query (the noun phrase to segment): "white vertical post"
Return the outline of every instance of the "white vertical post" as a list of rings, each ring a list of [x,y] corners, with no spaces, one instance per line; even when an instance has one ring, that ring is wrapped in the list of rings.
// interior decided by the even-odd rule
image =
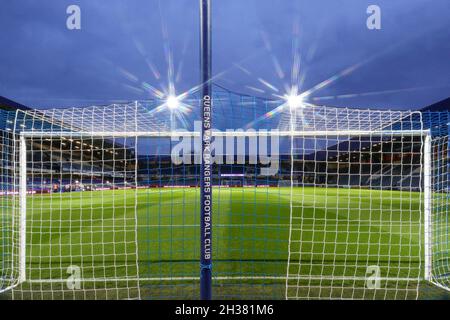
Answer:
[[[20,210],[19,227],[20,232],[19,235],[19,283],[25,282],[26,278],[26,213],[27,179],[26,138],[22,135],[20,136],[19,157],[19,206]]]
[[[428,133],[425,138],[424,149],[424,235],[425,257],[425,261],[424,276],[425,280],[429,281],[431,280],[432,254],[432,247],[431,249],[432,241],[431,237],[432,235],[432,205],[431,188],[432,184],[431,177],[431,168],[432,164],[431,157],[431,137]]]

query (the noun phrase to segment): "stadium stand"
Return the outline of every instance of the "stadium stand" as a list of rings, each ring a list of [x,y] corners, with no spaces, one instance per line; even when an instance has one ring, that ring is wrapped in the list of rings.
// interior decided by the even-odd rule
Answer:
[[[421,181],[420,176],[420,157],[414,156],[420,153],[420,138],[403,138],[400,144],[395,138],[382,140],[375,138],[364,141],[359,138],[354,140],[340,141],[321,150],[303,154],[294,164],[296,176],[291,178],[299,185],[348,185],[358,187],[385,188],[389,186],[397,190],[405,188],[419,189]],[[92,190],[99,188],[107,188],[110,183],[125,185],[135,177],[116,172],[131,172],[119,163],[113,163],[114,155],[103,153],[108,149],[125,153],[116,157],[122,159],[133,158],[132,151],[119,143],[111,141],[100,147],[94,141],[83,149],[92,157],[91,166],[81,161],[62,161],[73,157],[68,154],[79,146],[80,141],[73,139],[63,141],[38,139],[29,146],[28,150],[36,150],[31,160],[44,164],[38,168],[33,167],[27,170],[38,170],[42,178],[27,182],[31,191],[38,192]],[[169,154],[139,155],[137,159],[137,187],[192,186],[198,186],[199,165],[174,165]],[[247,185],[280,186],[290,182],[290,157],[286,154],[280,154],[279,174],[269,178],[259,175],[259,165],[249,165],[235,166],[219,165],[215,166],[215,185],[242,187]],[[421,109],[424,129],[431,129],[434,136],[447,135],[447,124],[450,120],[450,98]],[[250,97],[233,93],[219,86],[215,86],[216,102],[229,101],[233,104],[249,104],[248,113],[255,113],[255,105],[250,103]],[[14,111],[19,109],[26,110],[30,108],[0,96],[0,123],[13,127]],[[232,119],[224,115],[225,122],[222,127],[232,120],[234,126],[239,125],[243,127],[249,124],[239,122],[246,118],[244,114]],[[262,99],[255,98],[256,105],[266,109]],[[12,183],[4,181],[2,189],[8,188]],[[59,173],[59,179],[50,179],[55,173]],[[8,166],[4,165],[2,170],[8,170]]]

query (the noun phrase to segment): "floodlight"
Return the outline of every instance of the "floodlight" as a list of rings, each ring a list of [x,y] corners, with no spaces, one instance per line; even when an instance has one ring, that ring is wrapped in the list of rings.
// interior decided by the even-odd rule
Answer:
[[[292,108],[296,108],[302,106],[303,102],[303,97],[300,95],[291,95],[287,97],[287,102],[291,109]]]
[[[166,101],[166,105],[167,105],[169,109],[173,110],[178,108],[179,106],[179,101],[177,97],[173,96],[169,96]]]

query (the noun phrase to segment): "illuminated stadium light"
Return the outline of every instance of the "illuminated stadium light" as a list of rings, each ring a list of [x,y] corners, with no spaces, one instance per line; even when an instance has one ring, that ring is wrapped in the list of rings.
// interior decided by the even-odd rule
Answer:
[[[290,108],[294,109],[299,107],[302,106],[303,106],[303,96],[301,95],[291,95],[287,97],[287,102],[290,107]]]
[[[166,101],[166,105],[167,105],[169,109],[174,110],[179,108],[180,103],[177,97],[175,96],[169,96]]]

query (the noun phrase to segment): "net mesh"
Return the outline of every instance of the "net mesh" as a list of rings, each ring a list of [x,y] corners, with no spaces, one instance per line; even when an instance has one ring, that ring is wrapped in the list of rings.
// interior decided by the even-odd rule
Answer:
[[[450,228],[450,222],[448,210],[449,174],[449,161],[448,136],[444,136],[435,138],[432,143],[433,178],[433,209],[431,215],[430,228],[428,236],[430,240],[430,249],[428,253],[430,256],[430,280],[437,285],[448,290],[450,286],[450,238],[449,234]]]
[[[418,297],[423,265],[423,174],[424,154],[423,121],[421,112],[365,110],[308,105],[294,109],[284,101],[273,101],[216,90],[214,96],[213,232],[213,298],[288,299],[413,299]],[[199,292],[199,171],[199,136],[195,119],[200,119],[198,98],[184,99],[180,110],[169,110],[163,100],[79,108],[17,111],[9,133],[17,145],[21,134],[26,136],[26,222],[26,281],[14,289],[13,298],[54,299],[197,299]],[[14,206],[20,196],[6,198],[5,212]],[[12,163],[19,163],[18,155],[9,150],[9,157],[14,156]],[[4,227],[2,239],[14,239]],[[11,244],[4,241],[4,250],[13,252]],[[10,222],[10,228],[16,230],[17,226]],[[19,180],[17,168],[14,179]]]

